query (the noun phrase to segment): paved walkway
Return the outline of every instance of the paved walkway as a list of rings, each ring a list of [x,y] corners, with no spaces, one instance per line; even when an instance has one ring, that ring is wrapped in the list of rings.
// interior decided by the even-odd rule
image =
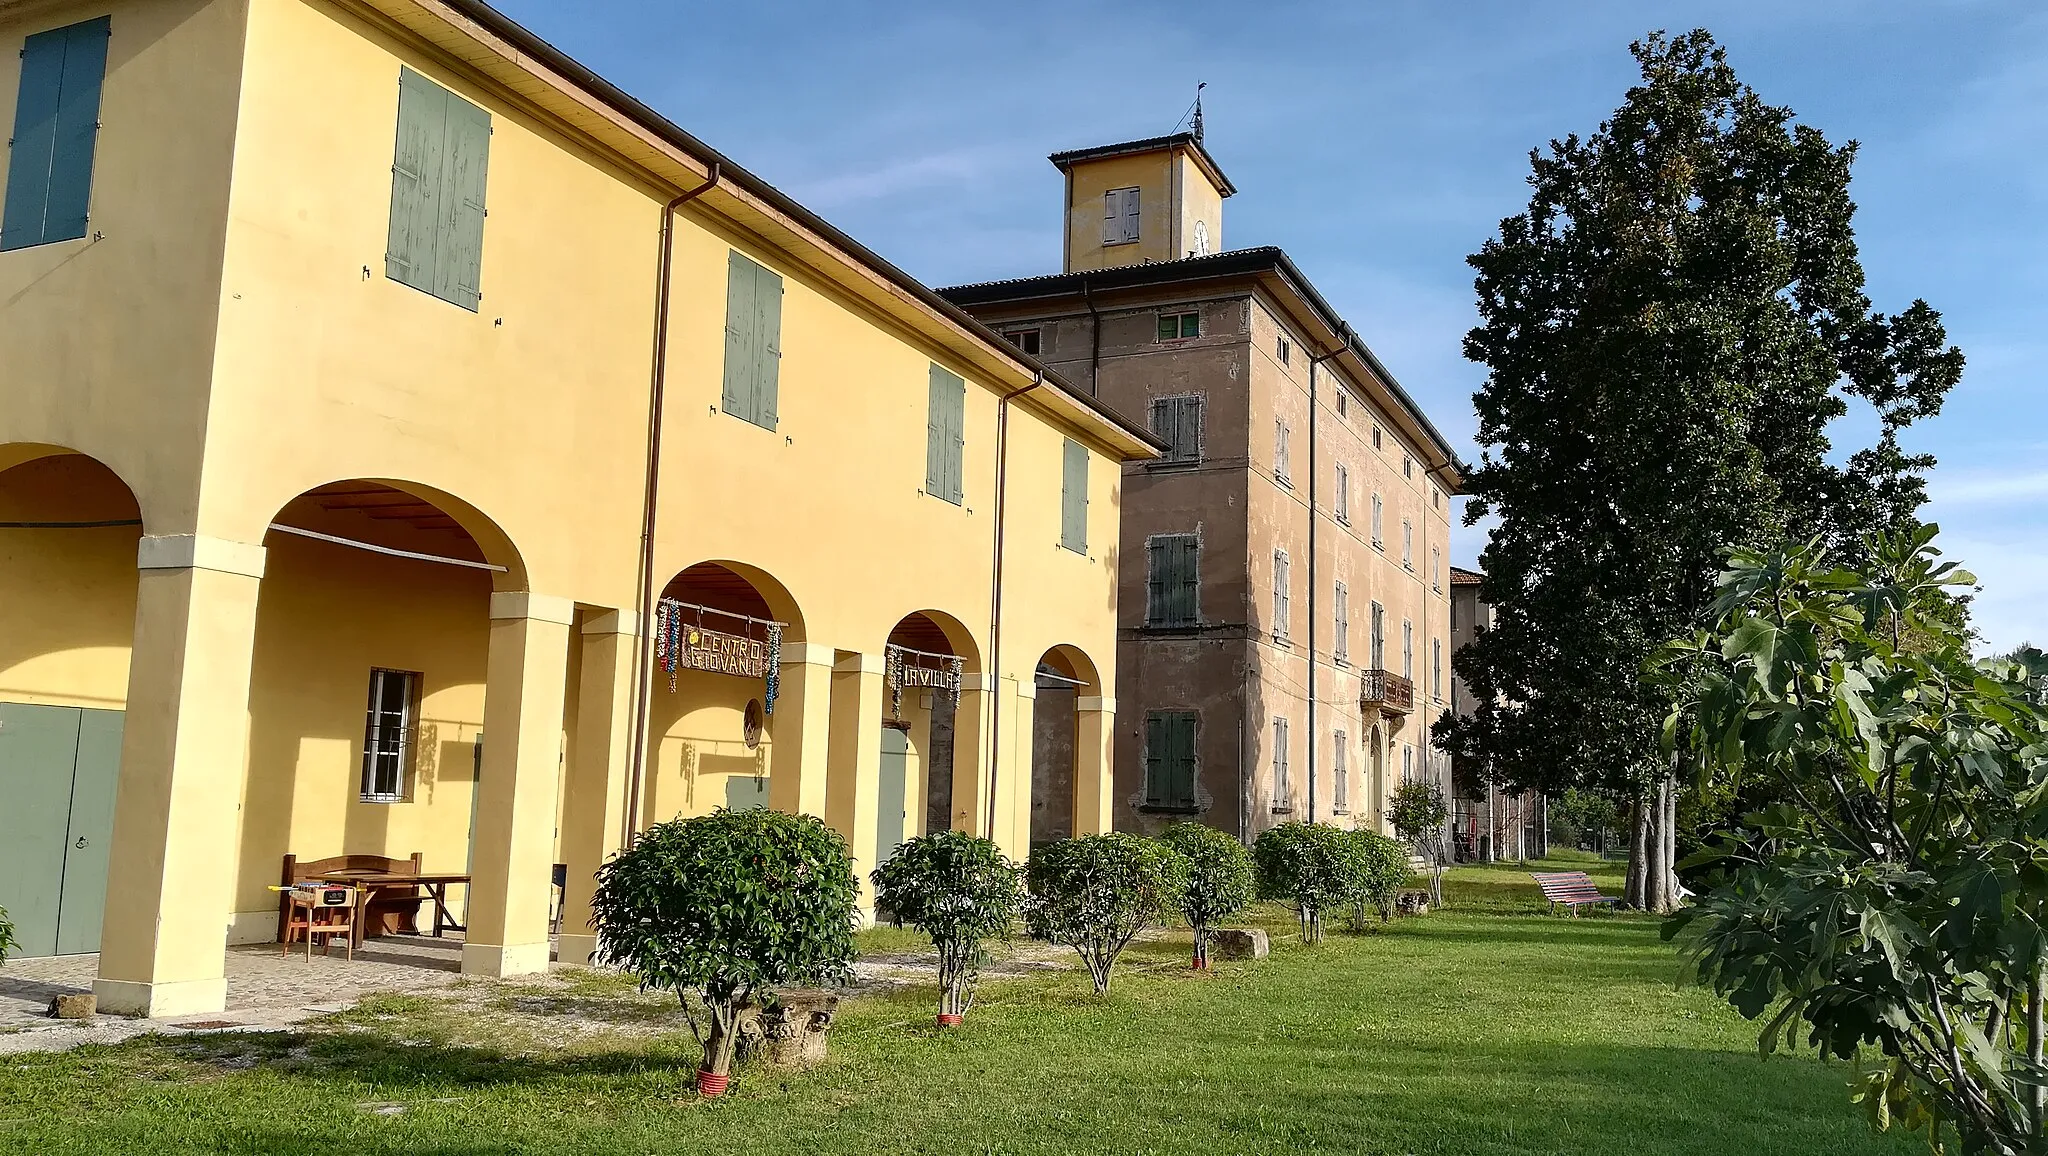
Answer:
[[[448,986],[460,980],[461,938],[393,936],[368,941],[348,961],[339,948],[324,958],[317,949],[309,962],[301,947],[284,957],[276,944],[232,947],[226,955],[227,1011],[155,1021],[101,1015],[90,1021],[58,1021],[47,1017],[49,1003],[56,994],[89,991],[99,963],[96,955],[12,960],[0,966],[0,1054],[67,1049],[85,1043],[113,1042],[153,1031],[177,1032],[282,1027],[313,1016],[340,1010],[371,992],[416,991]]]

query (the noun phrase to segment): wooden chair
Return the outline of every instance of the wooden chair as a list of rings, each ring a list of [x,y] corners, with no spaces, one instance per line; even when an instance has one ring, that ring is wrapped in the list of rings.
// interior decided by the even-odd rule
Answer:
[[[314,939],[324,936],[322,955],[330,954],[333,936],[343,936],[348,959],[352,960],[357,922],[362,904],[362,892],[356,888],[344,886],[283,887],[282,897],[287,913],[285,929],[282,938],[281,956],[287,956],[294,938],[303,937],[306,943],[306,957],[310,963]]]
[[[1586,872],[1559,872],[1555,873],[1532,873],[1552,913],[1561,905],[1567,906],[1575,918],[1580,907],[1619,903],[1621,899],[1602,895]]]
[[[423,853],[416,852],[405,859],[374,855],[345,855],[301,862],[295,854],[283,856],[279,888],[283,890],[334,872],[349,871],[384,873],[420,874],[423,869]],[[428,898],[424,891],[416,887],[379,886],[371,888],[363,914],[361,936],[374,938],[388,933],[417,934],[418,907]],[[284,940],[289,906],[281,895],[277,938]]]

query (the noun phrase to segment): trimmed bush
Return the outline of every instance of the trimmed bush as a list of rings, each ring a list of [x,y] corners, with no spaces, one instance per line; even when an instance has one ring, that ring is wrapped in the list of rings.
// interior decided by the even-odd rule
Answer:
[[[1159,839],[1188,861],[1187,881],[1179,907],[1194,933],[1193,968],[1206,969],[1210,934],[1216,924],[1243,910],[1256,898],[1257,874],[1251,855],[1236,838],[1214,828],[1191,821],[1182,821],[1165,828]]]
[[[1429,869],[1428,880],[1432,907],[1442,907],[1442,878],[1449,859],[1446,835],[1450,811],[1441,788],[1436,782],[1424,779],[1408,779],[1396,789],[1388,805],[1388,819],[1401,839],[1424,857]]]
[[[719,1076],[729,1075],[737,1046],[739,1015],[758,1002],[773,1003],[775,986],[831,985],[850,977],[858,889],[845,840],[816,818],[764,810],[724,811],[656,825],[599,869],[592,923],[598,938],[597,961],[636,973],[645,989],[674,991],[705,1054],[701,1070]]]
[[[1252,853],[1258,869],[1260,897],[1291,902],[1296,908],[1304,944],[1321,943],[1324,915],[1354,900],[1359,888],[1357,845],[1336,827],[1291,820],[1267,830],[1256,839]]]
[[[963,1016],[972,1005],[975,979],[986,956],[983,944],[987,939],[1007,936],[1022,899],[1021,870],[1007,859],[993,841],[957,831],[939,831],[901,843],[889,860],[872,873],[879,907],[889,912],[898,926],[908,922],[928,934],[939,953],[940,1015]]]
[[[1107,994],[1115,960],[1139,932],[1157,923],[1179,907],[1188,869],[1187,860],[1163,843],[1126,833],[1095,834],[1046,844],[1033,853],[1026,868],[1030,894],[1025,907],[1026,928],[1034,937],[1074,948],[1088,967],[1097,995]]]
[[[1352,845],[1350,864],[1354,882],[1352,921],[1353,930],[1365,929],[1367,908],[1377,909],[1383,923],[1392,919],[1400,890],[1411,874],[1407,845],[1368,829],[1355,829],[1343,833]]]

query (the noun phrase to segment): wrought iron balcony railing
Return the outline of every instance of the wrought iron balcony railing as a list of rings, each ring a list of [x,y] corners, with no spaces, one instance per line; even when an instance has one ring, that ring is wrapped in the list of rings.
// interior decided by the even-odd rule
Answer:
[[[1414,688],[1411,679],[1383,669],[1369,669],[1361,672],[1361,708],[1376,708],[1385,713],[1406,715],[1413,710]]]

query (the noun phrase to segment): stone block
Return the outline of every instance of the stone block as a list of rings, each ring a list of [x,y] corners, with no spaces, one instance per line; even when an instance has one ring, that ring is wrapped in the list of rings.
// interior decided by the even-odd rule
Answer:
[[[1422,890],[1405,890],[1397,896],[1396,908],[1399,913],[1406,915],[1423,915],[1429,912],[1429,892]]]
[[[81,1020],[94,1018],[96,1014],[96,994],[89,992],[59,994],[52,999],[48,1013],[52,1018],[70,1020]]]
[[[1216,929],[1211,934],[1211,952],[1216,958],[1229,960],[1266,958],[1270,952],[1270,945],[1267,933],[1260,929]]]
[[[750,1024],[742,1023],[742,1047],[749,1057],[757,1057],[773,1067],[804,1068],[820,1063],[827,1056],[827,1033],[836,1015],[839,996],[833,992],[815,989],[792,989],[776,992],[775,1005],[758,1009]]]

